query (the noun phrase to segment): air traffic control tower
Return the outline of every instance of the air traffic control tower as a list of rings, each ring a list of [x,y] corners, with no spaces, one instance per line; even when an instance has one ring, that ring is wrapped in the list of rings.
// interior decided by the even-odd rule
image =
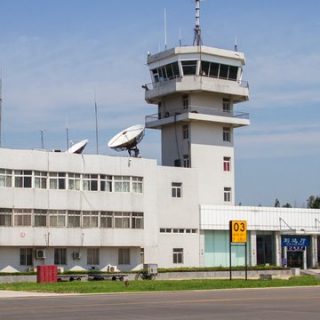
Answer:
[[[154,54],[148,54],[147,63],[151,73],[152,83],[144,86],[145,90],[145,98],[147,102],[158,106],[158,113],[146,117],[146,128],[161,129],[162,165],[171,166],[196,168],[198,172],[198,181],[199,199],[201,204],[234,205],[234,128],[250,125],[249,115],[235,110],[236,104],[240,102],[247,101],[249,96],[248,83],[242,80],[245,58],[243,53],[237,51],[225,50],[202,45],[199,17],[200,9],[200,2],[196,0],[196,20],[193,46],[180,46]]]

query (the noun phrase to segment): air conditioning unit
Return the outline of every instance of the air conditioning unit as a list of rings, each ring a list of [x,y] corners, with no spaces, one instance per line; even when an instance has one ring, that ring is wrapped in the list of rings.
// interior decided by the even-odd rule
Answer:
[[[35,252],[35,259],[44,259],[46,258],[46,254],[44,253],[46,253],[44,249],[37,249]]]
[[[78,251],[74,251],[72,254],[73,260],[80,260],[81,256],[80,252]]]

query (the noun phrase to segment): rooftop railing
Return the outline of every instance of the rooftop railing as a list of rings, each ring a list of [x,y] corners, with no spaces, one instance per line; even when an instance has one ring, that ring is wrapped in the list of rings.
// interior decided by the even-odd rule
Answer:
[[[187,108],[183,108],[166,111],[160,112],[155,114],[147,115],[145,118],[145,122],[148,123],[166,118],[173,117],[181,114],[188,113],[194,113],[208,115],[227,117],[234,118],[245,119],[249,119],[249,113],[242,112],[238,112],[231,110],[223,110],[220,108],[212,107],[190,106]]]
[[[219,77],[211,77],[204,75],[201,76],[197,75],[187,75],[183,77],[178,76],[170,78],[160,78],[159,81],[148,83],[142,86],[146,91],[156,89],[163,85],[170,84],[174,82],[180,82],[185,77],[193,77],[197,80],[203,78],[212,79],[216,79],[233,83],[238,83],[240,87],[247,88],[249,89],[249,85],[248,81],[242,80],[235,80],[227,79]]]

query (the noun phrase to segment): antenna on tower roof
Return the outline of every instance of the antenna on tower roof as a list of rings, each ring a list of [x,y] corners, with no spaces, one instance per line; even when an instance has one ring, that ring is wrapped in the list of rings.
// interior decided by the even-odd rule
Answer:
[[[166,8],[164,8],[164,45],[166,51],[167,49],[167,15]]]
[[[195,0],[195,23],[194,34],[194,38],[193,45],[199,46],[202,45],[201,33],[200,22],[200,0]]]
[[[96,92],[94,93],[94,97],[95,103],[94,101],[95,114],[95,118],[96,134],[96,153],[99,154],[99,142],[98,137],[99,139],[98,124],[98,111],[96,99]]]
[[[238,51],[238,44],[237,37],[235,37],[234,50],[234,51]]]

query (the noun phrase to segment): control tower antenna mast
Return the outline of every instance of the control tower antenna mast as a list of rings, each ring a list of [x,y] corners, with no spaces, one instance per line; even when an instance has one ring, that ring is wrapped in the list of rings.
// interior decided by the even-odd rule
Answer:
[[[194,34],[194,38],[193,45],[196,46],[201,46],[202,44],[201,34],[200,21],[200,0],[195,0],[195,23]]]

